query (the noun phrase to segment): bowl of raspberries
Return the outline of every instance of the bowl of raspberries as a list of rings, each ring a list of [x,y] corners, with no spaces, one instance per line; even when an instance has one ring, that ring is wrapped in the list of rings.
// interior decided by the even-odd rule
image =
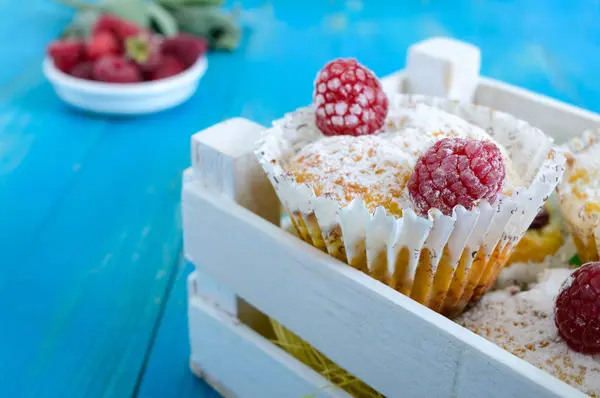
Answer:
[[[86,39],[68,38],[52,42],[47,48],[47,56],[44,61],[44,73],[53,86],[58,96],[67,103],[78,108],[95,113],[122,115],[135,115],[152,113],[171,108],[184,102],[192,96],[207,68],[206,52],[208,47],[205,39],[187,34],[182,34],[170,37],[156,35],[129,22],[110,14],[103,14],[97,19]]]

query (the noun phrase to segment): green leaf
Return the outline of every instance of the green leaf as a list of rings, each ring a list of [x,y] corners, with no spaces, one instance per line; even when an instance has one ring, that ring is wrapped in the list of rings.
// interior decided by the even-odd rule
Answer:
[[[223,5],[223,0],[157,0],[157,3],[163,6],[168,7],[174,7],[195,6],[208,6],[219,7]]]
[[[582,265],[581,261],[578,255],[576,253],[576,255],[572,257],[569,261],[569,264],[574,265],[578,267]]]
[[[218,49],[232,50],[238,47],[241,36],[241,30],[238,25],[236,20],[231,14],[227,14],[214,7],[180,7],[172,9],[172,14],[179,26],[180,31],[206,38],[211,48]]]
[[[104,0],[103,7],[107,12],[114,14],[139,26],[145,28],[149,26],[150,19],[147,10],[147,6],[143,0]]]
[[[155,3],[149,3],[147,7],[147,11],[151,22],[155,24],[158,30],[158,33],[168,37],[177,35],[179,30],[177,23],[175,19],[166,9],[159,5]]]
[[[134,23],[140,27],[147,28],[150,20],[147,12],[147,8],[144,0],[104,0],[102,3],[98,2],[94,3],[81,1],[82,0],[53,0],[60,4],[76,8],[80,10],[88,10],[88,9],[106,12],[116,15],[124,19]]]
[[[73,38],[84,39],[88,37],[91,30],[93,26],[101,12],[100,10],[92,9],[85,9],[78,12],[63,32],[61,36],[63,39],[68,38]]]
[[[94,10],[101,11],[104,9],[104,5],[97,3],[93,3],[76,0],[54,0],[56,3],[75,8],[79,10]]]

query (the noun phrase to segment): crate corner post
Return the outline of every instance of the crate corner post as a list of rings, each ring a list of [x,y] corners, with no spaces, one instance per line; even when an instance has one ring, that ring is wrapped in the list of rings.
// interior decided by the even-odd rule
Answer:
[[[293,391],[300,396],[315,394],[319,397],[350,398],[344,392],[331,386],[329,382],[285,352],[270,340],[273,336],[270,319],[242,298],[231,288],[212,275],[204,264],[226,268],[229,264],[214,264],[221,260],[216,256],[194,256],[191,249],[206,237],[213,234],[203,225],[200,208],[206,203],[199,199],[203,195],[207,195],[231,208],[242,208],[279,227],[281,216],[279,200],[255,156],[254,148],[266,127],[242,118],[233,118],[215,125],[194,135],[191,140],[192,167],[184,172],[183,180],[182,207],[184,238],[184,251],[186,258],[194,264],[196,270],[188,276],[188,323],[191,352],[190,367],[192,372],[203,379],[224,397],[282,396],[286,391]],[[216,227],[226,233],[232,226],[225,220]]]

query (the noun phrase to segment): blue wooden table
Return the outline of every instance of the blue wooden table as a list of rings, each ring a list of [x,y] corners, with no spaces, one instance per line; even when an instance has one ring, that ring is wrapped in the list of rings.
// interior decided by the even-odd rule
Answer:
[[[190,163],[189,140],[193,133],[229,117],[242,116],[264,124],[310,101],[314,74],[326,61],[339,56],[355,56],[381,76],[403,67],[406,48],[413,42],[435,35],[446,35],[474,43],[483,50],[483,74],[600,112],[600,50],[600,13],[598,1],[450,1],[435,0],[375,1],[244,1],[241,20],[248,30],[240,49],[232,54],[211,54],[209,70],[196,94],[187,104],[161,114],[137,119],[112,119],[90,116],[71,110],[59,101],[40,71],[45,46],[69,20],[70,11],[47,0],[0,0],[0,243],[0,397],[217,397],[216,393],[190,374],[188,364],[185,278],[192,268],[181,261],[180,174]]]

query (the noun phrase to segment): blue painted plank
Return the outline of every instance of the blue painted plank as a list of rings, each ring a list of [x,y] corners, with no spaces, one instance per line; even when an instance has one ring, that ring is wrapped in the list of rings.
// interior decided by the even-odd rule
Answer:
[[[151,358],[145,371],[137,398],[183,397],[210,398],[220,397],[207,384],[191,373],[189,366],[189,341],[187,329],[187,305],[186,278],[193,269],[193,264],[183,263],[178,268],[171,295],[166,303],[165,312],[157,334],[157,343],[154,347]]]
[[[189,138],[196,130],[218,122],[228,111],[229,103],[224,96],[232,92],[231,87],[241,83],[234,77],[223,82],[210,68],[196,96],[189,103],[171,111],[141,119],[105,119],[82,114],[64,107],[52,93],[50,86],[37,76],[39,83],[0,105],[0,120],[7,120],[0,134],[0,147],[6,150],[0,162],[0,210],[1,262],[8,265],[0,275],[0,300],[11,305],[4,311],[0,333],[0,396],[97,397],[130,396],[135,389],[164,295],[180,251],[179,197],[181,172],[189,163]],[[220,63],[218,55],[211,62]]]
[[[0,56],[3,66],[0,70],[0,168],[0,220],[0,241],[3,245],[0,255],[0,264],[16,264],[25,251],[29,250],[29,239],[35,235],[41,224],[99,138],[106,124],[104,120],[66,111],[65,107],[56,97],[40,71],[46,43],[59,33],[71,14],[70,10],[50,2],[37,0],[24,0],[23,7],[10,8],[10,17],[0,27],[0,37],[11,37],[23,30],[16,40],[4,40],[0,50]],[[24,196],[36,201],[36,205],[21,212]],[[4,278],[0,276],[0,287]],[[7,9],[2,15],[8,15]],[[2,7],[10,2],[3,2]]]
[[[0,13],[3,17],[0,26],[0,34],[3,39],[0,48],[0,58],[3,62],[0,71],[0,100],[10,100],[13,95],[18,94],[20,88],[29,87],[39,82],[39,78],[33,81],[30,80],[41,67],[41,61],[44,56],[47,43],[58,35],[68,22],[73,13],[72,9],[57,4],[51,1],[43,0],[19,0],[18,8],[13,1],[5,0],[0,3]],[[23,70],[27,66],[30,70]]]
[[[59,188],[51,175],[46,175],[53,192],[62,191],[58,200],[39,211],[41,225],[36,229],[32,224],[11,237],[9,229],[4,230],[8,252],[14,247],[23,248],[13,265],[0,278],[0,301],[15,303],[3,314],[7,324],[0,328],[0,341],[12,343],[0,345],[1,395],[46,396],[85,396],[90,397],[129,396],[135,388],[164,294],[180,251],[180,225],[179,214],[180,174],[189,163],[189,137],[195,130],[217,122],[228,105],[212,105],[212,92],[224,85],[209,74],[198,95],[187,104],[172,111],[138,120],[127,119],[102,121],[107,124],[77,170],[55,176],[65,181]],[[58,159],[56,165],[49,154],[34,158],[29,153],[26,166],[16,179],[7,179],[0,204],[9,222],[3,225],[17,225],[28,209],[36,209],[45,198],[36,194],[36,187],[45,184],[40,171],[47,167],[55,171],[66,169],[60,155],[77,134],[87,133],[72,129],[80,116],[70,113],[66,120],[49,115],[42,125],[57,133],[60,140],[44,148]],[[76,144],[74,152],[81,153],[82,145]],[[23,146],[22,136],[15,142]],[[63,109],[56,115],[65,115]],[[67,132],[60,131],[70,125]]]

